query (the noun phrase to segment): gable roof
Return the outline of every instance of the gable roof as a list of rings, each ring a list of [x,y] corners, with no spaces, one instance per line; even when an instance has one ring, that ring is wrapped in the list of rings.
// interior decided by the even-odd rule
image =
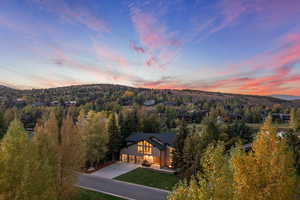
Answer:
[[[176,135],[175,133],[134,133],[127,137],[126,141],[129,142],[136,143],[140,141],[145,140],[152,144],[160,149],[164,149],[166,145],[173,146],[175,141]]]

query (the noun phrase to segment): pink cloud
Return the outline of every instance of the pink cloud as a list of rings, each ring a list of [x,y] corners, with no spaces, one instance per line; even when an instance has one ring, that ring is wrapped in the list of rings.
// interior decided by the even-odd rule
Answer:
[[[139,38],[142,44],[151,50],[156,50],[161,48],[179,46],[181,45],[180,41],[176,39],[176,35],[175,32],[167,32],[167,31],[166,27],[159,23],[158,19],[157,19],[152,15],[143,12],[136,8],[134,8],[130,11],[132,11],[132,20],[139,35]]]
[[[105,80],[110,79],[111,81],[128,82],[133,82],[141,79],[135,75],[131,75],[119,72],[117,70],[111,71],[102,67],[96,65],[83,63],[79,62],[68,56],[64,53],[61,49],[55,48],[53,54],[52,59],[56,65],[64,67],[75,70],[80,70],[88,73],[100,79],[101,80]]]
[[[212,34],[220,31],[227,28],[241,23],[243,17],[250,17],[246,20],[250,22],[254,18],[257,26],[262,29],[267,29],[269,30],[280,26],[289,23],[290,19],[294,19],[300,16],[300,1],[296,0],[251,0],[222,0],[217,2],[213,8],[217,14],[215,16],[204,20],[198,16],[194,16],[195,20],[201,22],[196,23],[194,31],[200,34],[200,39],[204,39]]]
[[[142,53],[142,54],[146,52],[146,50],[142,47],[137,46],[135,42],[134,41],[130,41],[130,48],[134,50],[134,51],[138,53]]]
[[[161,53],[168,54],[165,52],[172,52],[182,46],[182,42],[177,39],[176,32],[169,32],[166,26],[160,23],[159,19],[150,13],[142,12],[139,8],[135,7],[131,7],[131,16],[135,29],[138,34],[139,40],[142,46],[140,49],[134,48],[135,51],[143,52],[147,52],[148,56],[147,60],[145,61],[145,65],[149,67],[151,66],[161,68],[165,65],[169,63],[171,59],[165,60],[165,57],[159,55],[163,54]],[[170,55],[172,53],[167,53]]]
[[[28,74],[23,70],[17,70],[13,68],[15,67],[9,66],[0,66],[0,69],[3,70],[7,71],[15,76],[20,77],[19,80],[24,80],[24,82],[22,85],[18,84],[18,85],[3,81],[4,82],[0,82],[0,84],[10,87],[20,89],[42,88],[56,87],[60,86],[69,85],[75,85],[82,84],[82,82],[67,75],[64,75],[56,73],[54,74],[52,73],[46,76],[42,75],[38,75],[37,73],[33,74]]]
[[[129,65],[127,59],[118,52],[116,50],[112,50],[112,49],[107,47],[103,45],[99,45],[95,43],[93,45],[96,53],[99,57],[100,59],[103,58],[104,58],[110,61],[118,64],[123,67],[128,67]]]
[[[210,30],[210,33],[218,32],[219,31],[230,25],[231,25],[240,17],[247,12],[249,12],[249,1],[237,0],[223,0],[216,6],[220,9],[222,17],[218,25],[217,25]]]

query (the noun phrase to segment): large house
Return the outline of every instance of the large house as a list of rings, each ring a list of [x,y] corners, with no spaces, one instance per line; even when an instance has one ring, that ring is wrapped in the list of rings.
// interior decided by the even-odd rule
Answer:
[[[126,141],[127,144],[126,147],[122,148],[120,152],[120,160],[124,162],[128,162],[132,163],[141,164],[146,161],[153,166],[157,166],[161,168],[172,168],[172,164],[173,160],[172,159],[174,150],[174,143],[176,134],[172,133],[134,133],[127,138]]]

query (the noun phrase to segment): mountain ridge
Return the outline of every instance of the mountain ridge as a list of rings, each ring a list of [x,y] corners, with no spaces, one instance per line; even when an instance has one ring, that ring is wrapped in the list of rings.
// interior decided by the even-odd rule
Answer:
[[[199,101],[207,100],[224,101],[232,99],[236,99],[242,104],[260,105],[264,105],[283,104],[290,105],[294,104],[294,102],[281,99],[269,96],[250,95],[244,94],[238,94],[215,92],[187,89],[177,90],[179,89],[161,89],[139,88],[129,86],[114,84],[86,84],[82,85],[75,85],[43,89],[16,89],[10,88],[6,86],[0,86],[0,97],[7,100],[8,102],[15,101],[19,98],[23,98],[24,96],[30,99],[31,102],[37,102],[44,101],[43,98],[45,98],[49,101],[59,100],[57,99],[63,98],[70,101],[76,99],[88,99],[88,101],[93,101],[102,97],[106,95],[110,95],[116,92],[123,95],[126,90],[132,90],[136,95],[141,96],[145,96],[145,98],[156,98],[160,95],[164,95],[170,98],[176,97],[194,99],[190,101]]]
[[[275,95],[271,95],[271,97],[277,98],[285,100],[293,101],[294,100],[300,100],[300,96],[288,95],[283,95],[277,94]]]
[[[273,98],[287,101],[292,100],[300,100],[300,96],[284,95],[258,95],[248,94],[236,93],[216,92],[208,91],[193,89],[163,89],[147,88],[130,86],[126,85],[114,84],[108,84],[102,83],[104,84],[91,84],[71,85],[61,86],[57,87],[43,88],[22,89],[18,89],[10,87],[4,85],[0,85],[0,89],[7,89],[17,91],[31,91],[48,90],[61,89],[65,89],[79,87],[86,87],[84,88],[91,87],[107,86],[114,87],[121,87],[131,89],[152,90],[161,91],[165,90],[166,91],[175,91],[190,92],[194,92],[210,94],[222,95],[243,96],[256,97],[260,98],[262,97],[269,98]],[[288,97],[292,98],[294,99],[287,99]]]

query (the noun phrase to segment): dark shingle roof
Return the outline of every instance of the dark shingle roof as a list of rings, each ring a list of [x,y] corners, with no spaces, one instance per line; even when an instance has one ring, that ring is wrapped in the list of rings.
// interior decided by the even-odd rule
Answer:
[[[128,142],[138,142],[144,140],[148,141],[148,142],[157,147],[161,149],[165,149],[165,145],[174,146],[176,135],[175,133],[133,133],[125,140]]]

